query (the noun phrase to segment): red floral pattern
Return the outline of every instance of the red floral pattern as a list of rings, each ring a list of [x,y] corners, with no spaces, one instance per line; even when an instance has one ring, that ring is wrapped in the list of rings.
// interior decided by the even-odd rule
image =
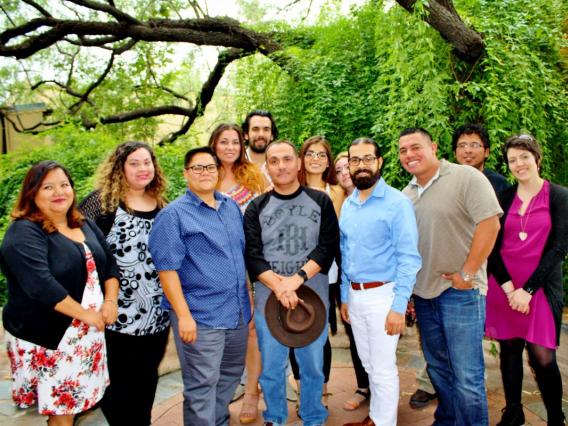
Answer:
[[[103,333],[74,318],[56,350],[51,350],[14,337],[6,332],[7,351],[12,371],[12,396],[15,403],[23,409],[37,404],[41,415],[70,415],[84,411],[94,406],[102,397],[109,382],[106,361],[106,349]],[[84,245],[86,251],[88,276],[81,304],[86,309],[100,310],[103,302],[103,297],[93,257],[88,247]]]

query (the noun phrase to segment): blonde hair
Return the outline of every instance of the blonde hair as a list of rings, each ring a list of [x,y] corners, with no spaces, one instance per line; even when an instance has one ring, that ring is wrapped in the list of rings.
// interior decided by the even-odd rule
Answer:
[[[162,171],[158,164],[154,153],[151,147],[144,142],[129,141],[121,144],[116,149],[100,166],[98,172],[97,186],[101,192],[101,203],[103,212],[108,213],[116,211],[120,201],[125,201],[125,197],[128,187],[124,173],[124,166],[129,155],[141,148],[146,149],[151,157],[154,168],[154,179],[145,187],[145,192],[152,196],[157,202],[159,208],[161,208],[166,204],[164,196],[166,185],[166,181]]]

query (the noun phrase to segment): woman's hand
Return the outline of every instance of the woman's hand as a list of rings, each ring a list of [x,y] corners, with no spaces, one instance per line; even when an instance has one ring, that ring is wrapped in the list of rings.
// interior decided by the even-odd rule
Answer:
[[[90,326],[94,327],[99,331],[103,331],[105,327],[105,323],[101,314],[103,313],[89,310],[85,310],[81,318],[77,318],[83,322]]]
[[[195,321],[191,315],[188,316],[178,317],[178,328],[180,339],[185,343],[190,344],[195,342],[197,338],[197,326]]]
[[[113,300],[106,299],[103,304],[101,310],[102,317],[104,321],[107,325],[113,324],[117,319],[118,313],[118,309],[117,302]]]
[[[512,309],[524,314],[528,314],[530,310],[530,306],[529,306],[532,296],[522,288],[520,288],[513,291],[510,295],[509,300],[509,304]]]

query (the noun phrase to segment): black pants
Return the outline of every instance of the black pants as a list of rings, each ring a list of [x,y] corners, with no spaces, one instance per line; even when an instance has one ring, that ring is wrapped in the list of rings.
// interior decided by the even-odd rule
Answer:
[[[500,340],[500,364],[506,401],[507,405],[514,405],[521,404],[523,373],[523,352],[526,346],[528,352],[530,365],[533,370],[545,406],[547,411],[548,425],[564,425],[564,416],[562,410],[562,380],[556,359],[556,350],[527,342],[520,338],[505,340]]]
[[[128,425],[137,426],[151,425],[151,413],[158,381],[158,366],[164,355],[168,339],[169,328],[161,332],[145,336],[134,336],[107,330],[105,333],[110,384],[106,391],[101,404],[102,410],[110,426]]]

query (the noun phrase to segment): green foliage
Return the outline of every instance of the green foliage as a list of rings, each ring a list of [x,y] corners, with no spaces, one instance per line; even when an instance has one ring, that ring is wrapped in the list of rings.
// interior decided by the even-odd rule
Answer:
[[[341,18],[329,25],[311,29],[301,28],[289,40],[307,40],[313,38],[315,42],[302,44],[306,49],[296,46],[287,50],[284,54],[291,64],[293,75],[288,74],[264,58],[252,57],[240,62],[236,76],[236,84],[238,91],[236,101],[238,111],[245,111],[259,107],[270,109],[277,118],[281,136],[299,143],[313,134],[323,134],[331,141],[336,152],[345,147],[353,138],[366,134],[376,113],[376,106],[370,102],[368,91],[374,78],[373,64],[375,55],[373,13],[367,9],[358,14],[357,19]]]

